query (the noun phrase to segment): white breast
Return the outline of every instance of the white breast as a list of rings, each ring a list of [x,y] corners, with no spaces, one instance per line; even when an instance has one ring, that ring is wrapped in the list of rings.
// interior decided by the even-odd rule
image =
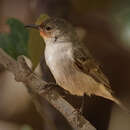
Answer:
[[[61,62],[61,60],[66,59],[67,57],[67,59],[72,57],[71,49],[71,45],[70,44],[66,44],[60,43],[58,44],[51,44],[46,46],[45,53],[45,58],[48,65],[59,62]]]
[[[67,43],[61,43],[57,44],[59,43],[54,44],[56,43],[48,45],[47,44],[45,51],[45,56],[46,62],[50,69],[56,79],[59,77],[61,77],[61,75],[63,76],[65,69],[67,69],[69,64],[72,59],[72,57],[71,44]]]

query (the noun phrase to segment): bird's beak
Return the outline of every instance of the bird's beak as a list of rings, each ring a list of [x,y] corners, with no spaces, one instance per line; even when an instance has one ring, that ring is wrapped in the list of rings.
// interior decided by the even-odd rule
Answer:
[[[28,25],[26,25],[23,27],[28,28],[33,28],[39,30],[40,30],[40,25],[32,24]]]
[[[40,35],[44,38],[47,38],[48,36],[41,27],[40,25],[32,24],[28,25],[23,26],[26,28],[33,28],[40,31]]]

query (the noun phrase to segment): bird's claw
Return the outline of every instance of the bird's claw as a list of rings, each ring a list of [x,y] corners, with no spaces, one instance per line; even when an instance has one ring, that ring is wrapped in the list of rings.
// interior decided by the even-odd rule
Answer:
[[[48,93],[49,91],[58,87],[58,85],[54,83],[47,83],[41,91],[41,93]]]

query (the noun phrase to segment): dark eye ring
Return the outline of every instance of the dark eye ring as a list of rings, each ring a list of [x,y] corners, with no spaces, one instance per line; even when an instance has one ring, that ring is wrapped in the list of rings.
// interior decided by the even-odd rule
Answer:
[[[51,31],[53,29],[51,28],[53,27],[47,26],[45,27],[46,31]]]

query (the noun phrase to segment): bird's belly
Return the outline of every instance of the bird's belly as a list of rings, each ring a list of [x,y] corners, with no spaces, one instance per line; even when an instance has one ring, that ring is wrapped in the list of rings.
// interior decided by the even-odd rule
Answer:
[[[65,58],[62,62],[62,58],[59,63],[59,59],[56,63],[56,61],[49,65],[49,67],[52,73],[55,78],[57,83],[66,90],[70,92],[71,94],[81,96],[85,93],[88,93],[86,94],[90,95],[94,92],[95,92],[97,87],[94,86],[97,86],[97,82],[96,82],[89,76],[82,72],[78,70],[77,69],[71,61],[68,61],[68,59],[65,60]]]
[[[53,49],[48,47],[48,49],[46,49],[45,58],[46,58],[46,62],[52,73],[57,83],[66,90],[70,92],[71,94],[76,95],[82,96],[85,92],[86,93],[90,95],[96,91],[98,84],[93,78],[77,69],[77,68],[73,62],[71,51],[71,50],[66,49],[62,50],[62,46],[58,51],[57,48],[53,47]],[[57,52],[60,51],[60,53]]]

